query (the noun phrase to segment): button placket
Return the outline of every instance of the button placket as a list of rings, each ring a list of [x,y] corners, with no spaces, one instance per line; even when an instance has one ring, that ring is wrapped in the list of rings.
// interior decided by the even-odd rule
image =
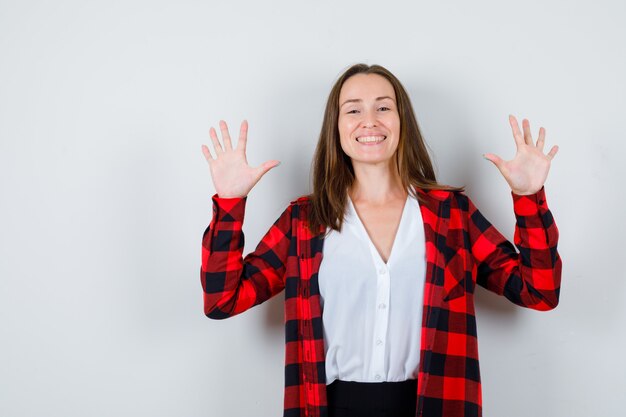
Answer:
[[[383,379],[383,375],[386,375],[385,363],[386,343],[386,338],[388,326],[389,313],[386,307],[389,301],[390,292],[389,269],[387,265],[383,263],[381,258],[374,253],[375,249],[372,244],[370,247],[374,261],[377,273],[376,278],[376,304],[374,326],[373,332],[372,367],[371,369],[373,378],[378,381]]]

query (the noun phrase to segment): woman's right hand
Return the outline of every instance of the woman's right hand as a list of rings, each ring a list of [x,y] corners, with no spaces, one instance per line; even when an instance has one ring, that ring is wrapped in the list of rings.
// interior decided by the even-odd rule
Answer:
[[[233,149],[226,122],[221,119],[219,123],[224,144],[223,148],[214,128],[210,127],[210,134],[214,147],[216,158],[214,158],[206,145],[202,145],[202,151],[209,165],[215,190],[220,198],[245,197],[265,173],[280,163],[276,160],[270,160],[265,162],[258,167],[254,168],[248,165],[245,152],[246,146],[248,125],[246,120],[242,121],[237,147]]]

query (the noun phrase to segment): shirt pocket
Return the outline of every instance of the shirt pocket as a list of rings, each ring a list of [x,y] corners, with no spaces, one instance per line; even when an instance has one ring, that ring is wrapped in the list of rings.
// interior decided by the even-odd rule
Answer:
[[[474,292],[474,282],[470,266],[471,260],[470,253],[462,246],[455,251],[450,251],[445,263],[444,274],[444,283],[443,300],[447,302]],[[450,248],[455,246],[448,246]]]

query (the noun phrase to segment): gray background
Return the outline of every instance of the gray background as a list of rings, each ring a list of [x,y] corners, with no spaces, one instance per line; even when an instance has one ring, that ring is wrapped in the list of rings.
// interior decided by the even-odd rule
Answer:
[[[564,262],[561,305],[547,314],[522,309],[480,288],[477,299],[485,416],[621,416],[626,386],[624,248],[624,146],[626,5],[619,0],[580,4],[564,1],[325,1],[309,2],[119,1],[0,1],[0,416],[280,416],[283,402],[283,293],[241,316],[217,322],[204,318],[199,273],[202,233],[210,220],[213,186],[200,144],[209,143],[208,128],[223,118],[237,131],[243,117],[250,121],[248,159],[253,166],[274,157],[283,163],[267,174],[249,195],[245,228],[247,254],[292,199],[309,191],[309,169],[327,95],[335,79],[350,63],[380,63],[396,74],[408,90],[443,182],[464,186],[481,211],[510,239],[514,223],[509,188],[494,166],[480,156],[487,151],[511,158],[515,148],[506,116],[529,118],[535,138],[540,125],[546,128],[547,147],[560,145],[545,190],[561,233],[560,249]]]

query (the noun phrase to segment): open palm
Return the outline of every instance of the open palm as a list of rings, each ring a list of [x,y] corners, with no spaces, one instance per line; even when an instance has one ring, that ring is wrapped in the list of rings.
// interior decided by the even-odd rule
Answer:
[[[214,128],[210,127],[210,134],[216,155],[214,159],[206,145],[202,145],[202,151],[209,165],[215,190],[220,198],[245,197],[265,173],[280,163],[276,160],[270,160],[255,168],[249,166],[246,157],[246,149],[248,125],[246,120],[242,121],[237,147],[233,149],[226,121],[220,120],[220,128],[224,144],[223,148]]]
[[[516,154],[513,159],[509,161],[505,161],[497,155],[489,153],[485,154],[484,157],[494,163],[504,177],[514,193],[520,195],[525,195],[534,194],[542,188],[546,180],[550,168],[551,162],[558,150],[558,146],[553,146],[547,155],[543,152],[545,141],[545,130],[542,126],[539,131],[539,135],[536,144],[532,139],[529,120],[523,119],[522,123],[523,129],[523,135],[520,131],[518,123],[515,117],[510,114],[509,119],[517,149]]]

